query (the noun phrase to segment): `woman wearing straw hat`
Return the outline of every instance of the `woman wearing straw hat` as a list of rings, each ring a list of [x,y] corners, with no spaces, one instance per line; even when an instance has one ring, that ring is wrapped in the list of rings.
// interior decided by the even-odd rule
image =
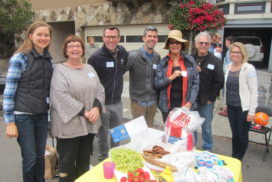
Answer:
[[[182,34],[178,29],[170,31],[166,40],[164,48],[169,50],[168,55],[161,59],[155,72],[154,85],[157,90],[159,90],[159,102],[158,106],[162,113],[163,117],[163,121],[165,122],[169,113],[173,108],[178,107],[185,107],[190,110],[191,109],[196,108],[196,99],[198,94],[199,86],[199,75],[196,69],[196,66],[194,58],[188,55],[183,54],[182,51],[188,49],[190,43],[186,40],[182,38]]]

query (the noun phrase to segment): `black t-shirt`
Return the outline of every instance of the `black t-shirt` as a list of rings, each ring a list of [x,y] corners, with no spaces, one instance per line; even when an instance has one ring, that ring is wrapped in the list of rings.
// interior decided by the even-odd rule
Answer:
[[[182,103],[182,81],[183,81],[181,76],[178,77],[172,81],[171,85],[170,96],[170,107],[171,111],[174,107],[181,107]],[[177,70],[181,70],[179,66],[175,67],[172,68],[172,73],[173,73]]]

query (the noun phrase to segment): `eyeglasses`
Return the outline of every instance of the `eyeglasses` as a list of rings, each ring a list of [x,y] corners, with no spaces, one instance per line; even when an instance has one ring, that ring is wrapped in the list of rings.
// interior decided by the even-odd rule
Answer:
[[[241,54],[243,52],[237,51],[231,51],[231,54]]]
[[[169,45],[175,44],[179,45],[177,44],[181,44],[181,42],[175,41],[169,41]]]
[[[207,42],[198,42],[199,44],[203,46],[203,45],[206,46],[207,46],[211,43]]]
[[[115,40],[119,38],[119,36],[104,36],[104,38],[111,40],[109,39]]]
[[[83,47],[80,45],[67,45],[67,48],[70,49],[77,48],[78,49]]]

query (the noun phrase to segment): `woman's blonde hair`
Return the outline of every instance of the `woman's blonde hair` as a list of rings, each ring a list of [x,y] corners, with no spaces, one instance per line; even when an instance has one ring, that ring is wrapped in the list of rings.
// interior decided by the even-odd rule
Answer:
[[[52,35],[52,27],[50,25],[43,21],[36,21],[34,22],[29,26],[27,31],[26,32],[25,39],[22,44],[16,51],[15,53],[28,53],[33,47],[33,42],[30,38],[30,35],[34,32],[36,28],[41,27],[47,27],[49,29],[50,37],[50,41],[51,43]],[[47,50],[50,44],[46,47]]]
[[[248,60],[248,53],[246,48],[244,44],[240,42],[236,42],[232,44],[231,43],[230,50],[230,54],[232,50],[235,46],[236,47],[240,48],[240,49],[242,53],[243,59],[242,58],[242,63],[249,61]]]

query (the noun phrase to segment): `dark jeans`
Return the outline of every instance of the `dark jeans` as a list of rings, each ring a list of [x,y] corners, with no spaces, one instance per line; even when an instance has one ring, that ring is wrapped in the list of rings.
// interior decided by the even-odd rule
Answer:
[[[167,118],[170,112],[171,111],[167,112],[161,112],[162,114],[164,124],[165,123],[166,123]]]
[[[90,158],[91,153],[93,146],[93,142],[95,134],[89,134],[85,136],[75,137],[77,138],[63,139],[57,138],[57,151],[59,155],[59,182],[74,182],[76,178],[77,178],[89,170]]]
[[[48,131],[48,113],[44,114],[29,115],[27,114],[15,115],[15,119],[16,125],[18,129],[19,136],[17,140],[20,146],[22,158],[23,158],[22,164],[23,168],[23,176],[24,182],[45,182],[44,177],[44,166],[45,168],[44,160],[44,156],[47,137]]]
[[[241,107],[237,107],[228,105],[227,107],[227,111],[231,129],[232,133],[232,156],[237,159],[242,160],[246,152],[248,145],[248,135],[251,123],[252,122],[247,122],[246,119],[248,114],[248,110],[243,112]]]
[[[111,137],[112,136],[109,137],[110,133],[110,129],[111,129],[122,124],[123,112],[123,106],[122,102],[120,102],[118,103],[109,105],[105,105],[107,111],[106,112],[106,113],[101,114],[101,118],[102,126],[101,124],[98,134],[97,132],[98,144],[98,160],[101,161],[102,161],[109,157],[108,156],[109,149],[115,147],[119,146],[119,142],[115,143],[113,141]],[[110,142],[109,144],[109,139],[110,138]]]

